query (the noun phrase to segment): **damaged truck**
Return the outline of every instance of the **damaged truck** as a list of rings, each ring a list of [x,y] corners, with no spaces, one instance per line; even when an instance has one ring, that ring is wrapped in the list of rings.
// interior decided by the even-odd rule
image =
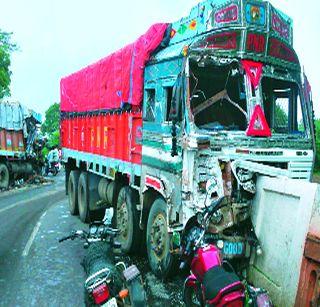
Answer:
[[[259,177],[285,178],[299,182],[311,180],[315,155],[314,127],[311,90],[293,47],[293,31],[291,19],[266,1],[232,0],[207,0],[200,3],[192,9],[189,16],[171,24],[155,24],[135,42],[89,66],[62,79],[60,84],[61,96],[61,133],[62,155],[66,171],[66,185],[71,215],[79,214],[82,221],[86,222],[103,216],[105,207],[114,207],[116,226],[121,230],[120,239],[124,251],[130,253],[146,247],[151,269],[157,276],[169,276],[175,265],[176,254],[186,232],[196,220],[196,215],[215,199],[225,196],[227,204],[211,221],[212,236],[223,234],[219,247],[227,257],[244,255],[249,248],[245,242],[246,234],[239,234],[237,242],[229,236],[227,231],[248,220]],[[206,192],[206,183],[215,179],[216,188],[210,196]]]
[[[41,115],[33,111],[28,109],[19,103],[15,102],[0,101],[0,188],[7,189],[16,179],[27,179],[32,175],[36,173],[40,174],[41,166],[41,152],[42,146],[38,139],[38,127],[41,123]]]

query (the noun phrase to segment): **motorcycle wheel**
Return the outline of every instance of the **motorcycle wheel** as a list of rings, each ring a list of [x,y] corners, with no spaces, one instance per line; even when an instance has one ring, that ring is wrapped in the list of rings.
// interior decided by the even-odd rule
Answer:
[[[186,306],[187,307],[191,307],[200,306],[200,307],[204,306],[199,298],[199,296],[194,287],[187,287],[185,286],[183,294],[183,299]]]
[[[157,198],[152,205],[148,218],[146,236],[146,244],[149,264],[153,272],[157,277],[162,278],[166,278],[170,277],[177,272],[177,263],[178,265],[177,257],[170,252],[170,242],[171,240],[167,225],[167,205],[164,199],[160,198]]]

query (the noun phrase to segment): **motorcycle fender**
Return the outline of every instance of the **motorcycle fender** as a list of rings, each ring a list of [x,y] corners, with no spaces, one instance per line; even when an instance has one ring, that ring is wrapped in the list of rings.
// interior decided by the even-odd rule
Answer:
[[[196,290],[197,284],[196,286],[197,278],[196,279],[195,275],[191,274],[193,275],[189,275],[186,279],[184,283],[184,288],[189,287],[194,287]]]

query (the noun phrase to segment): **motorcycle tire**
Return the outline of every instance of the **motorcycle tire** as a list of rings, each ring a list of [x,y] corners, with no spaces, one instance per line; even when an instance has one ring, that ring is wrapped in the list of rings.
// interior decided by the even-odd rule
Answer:
[[[140,277],[133,281],[132,281],[130,285],[129,286],[129,292],[131,305],[135,307],[146,307],[147,305],[147,301],[145,289],[144,289],[141,277]]]
[[[108,243],[102,242],[97,242],[89,245],[87,252],[83,260],[83,265],[87,278],[102,269],[106,268],[110,268],[113,283],[110,290],[113,292],[112,294],[116,295],[120,291],[123,284],[123,279],[118,270],[115,268],[113,258],[113,253],[112,249]]]
[[[184,286],[183,296],[183,300],[185,304],[186,307],[200,307],[204,306],[204,305],[199,298],[199,295],[193,287]]]

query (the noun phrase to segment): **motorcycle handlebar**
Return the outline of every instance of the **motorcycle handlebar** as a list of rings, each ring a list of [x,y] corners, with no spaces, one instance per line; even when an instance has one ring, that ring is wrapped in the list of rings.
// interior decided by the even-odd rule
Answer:
[[[222,204],[225,198],[224,196],[215,201],[211,203],[211,204],[208,208],[207,210],[209,214],[210,215],[214,213],[216,211],[222,207]]]
[[[73,234],[68,236],[63,237],[58,240],[59,242],[60,243],[66,240],[71,239],[75,236]]]

